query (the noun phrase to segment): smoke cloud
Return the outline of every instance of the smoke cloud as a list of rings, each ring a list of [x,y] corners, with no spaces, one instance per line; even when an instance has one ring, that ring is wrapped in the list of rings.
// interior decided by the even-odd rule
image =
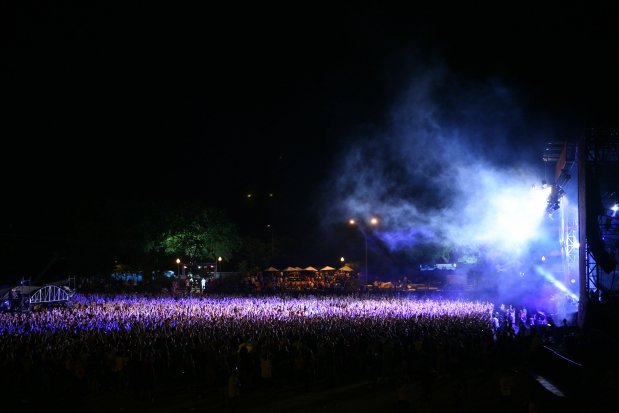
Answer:
[[[459,247],[492,245],[501,251],[514,251],[536,236],[536,228],[543,216],[545,198],[532,195],[531,186],[540,184],[543,178],[540,174],[542,145],[539,141],[536,149],[529,146],[537,138],[527,133],[527,122],[513,95],[494,80],[467,88],[457,84],[447,72],[438,70],[414,81],[390,115],[387,130],[383,133],[356,140],[335,172],[335,182],[328,185],[345,189],[346,196],[341,203],[331,205],[327,217],[354,217],[363,218],[378,215],[381,221],[379,232],[383,241],[393,250],[406,249],[427,241],[444,241]],[[537,163],[531,156],[537,149]]]
[[[549,235],[544,225],[547,194],[541,190],[544,171],[542,156],[547,141],[542,134],[546,133],[538,119],[526,113],[517,93],[493,79],[473,82],[459,79],[443,67],[416,76],[388,114],[383,131],[352,137],[328,185],[340,189],[344,195],[336,201],[332,199],[322,204],[328,206],[323,222],[336,226],[352,217],[360,221],[376,215],[380,220],[380,225],[370,230],[390,252],[414,256],[422,246],[432,243],[451,246],[455,250],[472,252],[501,270],[509,269],[521,276],[534,263],[528,262],[532,253],[556,248],[556,234]],[[512,282],[505,282],[506,290],[524,282],[516,277]]]

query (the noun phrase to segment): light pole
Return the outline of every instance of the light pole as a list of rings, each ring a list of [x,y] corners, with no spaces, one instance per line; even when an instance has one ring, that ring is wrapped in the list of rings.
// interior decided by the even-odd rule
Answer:
[[[367,236],[364,234],[363,234],[365,242],[365,278],[364,283],[367,288],[368,280],[368,247]]]
[[[177,277],[181,278],[180,277],[180,262],[181,262],[180,258],[178,258],[176,259],[177,267]]]
[[[269,229],[270,233],[270,264],[274,263],[273,262],[274,250],[274,237],[273,228],[271,224],[267,224],[267,228]]]
[[[222,259],[222,258],[220,255],[217,259],[215,272],[217,273],[219,268],[219,265],[221,265]]]
[[[364,278],[365,286],[367,286],[368,280],[368,243],[367,236],[365,232],[362,228],[359,227],[362,234],[364,238],[365,251],[365,255]],[[370,226],[375,226],[378,224],[378,220],[376,217],[372,217],[369,221]],[[350,219],[349,222],[350,225],[357,225],[356,220],[354,219]]]

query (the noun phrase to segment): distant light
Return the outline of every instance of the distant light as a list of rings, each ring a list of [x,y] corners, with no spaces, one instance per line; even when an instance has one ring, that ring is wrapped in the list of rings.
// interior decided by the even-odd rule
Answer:
[[[345,259],[344,257],[341,257],[340,260],[342,263],[346,260]]]
[[[572,284],[575,284],[576,280],[572,278],[570,281]]]
[[[219,263],[220,262],[222,261],[222,257],[220,255],[218,258]]]
[[[543,255],[541,258],[542,261],[545,261],[546,259],[545,255],[544,257]]]
[[[356,223],[354,219],[350,219],[349,222],[349,224],[354,225]]]
[[[614,204],[611,208],[612,211],[616,213],[619,209],[619,204]]]
[[[250,194],[247,194],[247,198],[251,198],[252,196],[251,192]]]
[[[273,197],[275,195],[273,193],[269,193],[269,197]]]
[[[378,223],[378,219],[376,217],[372,217],[370,221],[370,222],[372,225],[376,225]]]
[[[577,241],[576,240],[573,244],[574,248],[578,248],[576,249],[580,248],[580,243]]]
[[[554,276],[540,265],[535,265],[534,269],[536,273],[542,276],[559,290],[565,293],[574,300],[578,300],[579,297],[574,294],[575,293],[570,292],[566,286],[555,278]]]

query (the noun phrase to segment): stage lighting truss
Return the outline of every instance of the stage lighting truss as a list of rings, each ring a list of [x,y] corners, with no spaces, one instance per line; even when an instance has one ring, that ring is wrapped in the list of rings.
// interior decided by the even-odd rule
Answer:
[[[551,187],[551,191],[548,197],[546,212],[551,215],[560,208],[560,202],[565,193],[564,189],[571,177],[570,172],[575,163],[576,149],[576,145],[563,142],[557,143],[549,143],[543,158],[546,163],[551,161],[556,163],[555,167],[556,175],[555,182],[551,185],[546,185],[544,180],[544,185]]]
[[[563,188],[567,184],[571,177],[568,171],[568,167],[571,167],[571,163],[570,165],[562,169],[554,185],[550,185],[551,191],[548,197],[547,204],[546,212],[550,215],[558,209],[560,208],[560,202],[565,193]]]
[[[560,208],[560,203],[561,199],[565,193],[564,189],[560,186],[556,185],[551,185],[551,191],[548,198],[546,212],[550,215]]]

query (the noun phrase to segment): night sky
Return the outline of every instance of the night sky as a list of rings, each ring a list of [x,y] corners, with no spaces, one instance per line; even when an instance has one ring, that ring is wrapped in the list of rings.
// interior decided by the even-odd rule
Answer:
[[[475,8],[448,3],[423,6],[410,3],[406,7],[308,4],[187,6],[146,2],[140,6],[109,2],[29,1],[18,4],[4,50],[4,151],[3,172],[5,215],[2,221],[3,262],[30,262],[29,272],[36,272],[66,232],[105,200],[201,200],[225,210],[249,231],[260,232],[267,223],[298,244],[285,265],[334,265],[333,256],[359,254],[348,246],[336,251],[333,246],[359,242],[336,223],[356,208],[339,207],[360,197],[343,176],[367,174],[381,158],[381,174],[394,192],[417,193],[418,207],[442,208],[444,194],[427,195],[429,187],[401,173],[399,166],[421,164],[429,156],[441,161],[423,168],[449,169],[451,161],[469,156],[509,168],[524,162],[543,169],[541,158],[547,142],[576,139],[585,127],[617,126],[619,110],[619,6],[610,1],[565,7],[558,2],[526,2]],[[393,147],[422,127],[432,129],[422,146],[417,140],[392,157]],[[369,193],[363,202],[373,202],[367,209],[380,213],[381,200]],[[371,153],[371,162],[354,162],[354,155]],[[449,139],[427,139],[438,131]]]

